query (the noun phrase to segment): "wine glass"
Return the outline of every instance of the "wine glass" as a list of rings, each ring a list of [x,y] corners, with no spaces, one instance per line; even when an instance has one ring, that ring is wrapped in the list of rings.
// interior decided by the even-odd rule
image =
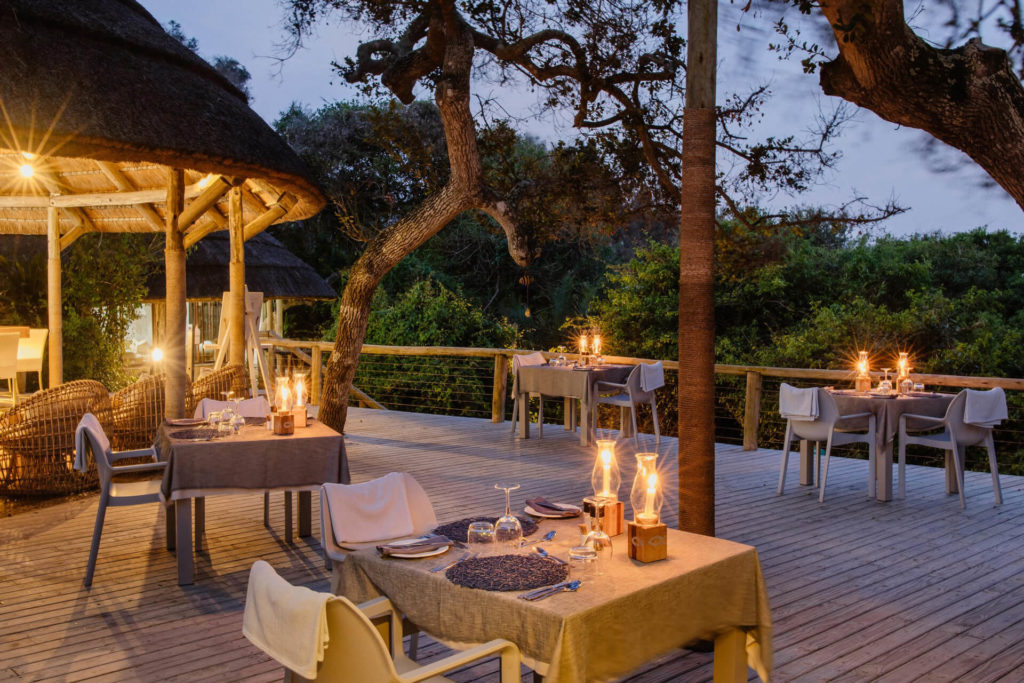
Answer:
[[[495,543],[506,547],[509,552],[516,553],[520,547],[523,535],[522,526],[518,518],[511,513],[510,498],[511,491],[519,489],[521,484],[506,486],[496,484],[494,488],[500,490],[504,490],[506,499],[505,514],[495,522]]]
[[[888,377],[888,374],[893,368],[882,368],[884,375],[884,379],[879,383],[878,390],[878,394],[887,395],[892,392],[892,384]]]

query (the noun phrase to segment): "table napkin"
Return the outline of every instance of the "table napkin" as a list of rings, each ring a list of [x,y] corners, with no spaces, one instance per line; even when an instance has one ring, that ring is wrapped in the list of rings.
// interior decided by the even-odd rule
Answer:
[[[818,388],[797,388],[783,382],[780,386],[779,404],[781,417],[798,421],[814,421],[819,417],[818,399]]]
[[[329,601],[338,599],[330,594],[317,592],[305,587],[293,586],[278,575],[267,562],[255,561],[250,573],[243,618],[243,634],[252,643],[281,664],[307,679],[315,679],[317,675],[317,663],[323,660],[329,637],[326,607]]]
[[[964,421],[975,426],[989,428],[996,426],[1003,420],[1008,418],[1007,406],[1004,389],[998,387],[987,391],[967,389],[965,405]]]
[[[414,532],[414,524],[404,478],[401,473],[393,472],[380,478],[363,483],[350,485],[328,483],[323,485],[336,544],[370,542],[411,536]]]
[[[644,363],[640,364],[641,371],[640,380],[642,390],[646,392],[652,391],[665,385],[663,365],[661,361],[651,364]]]
[[[86,453],[87,447],[87,431],[92,433],[93,438],[100,448],[109,453],[111,448],[110,443],[102,427],[95,416],[90,413],[86,413],[77,426],[75,434],[75,450],[74,469],[80,472],[88,472],[88,465]]]
[[[527,500],[526,504],[536,511],[545,514],[556,515],[560,517],[573,517],[579,514],[579,509],[567,509],[552,503],[541,497]]]
[[[451,547],[454,542],[444,536],[436,535],[433,534],[420,539],[413,543],[404,542],[404,543],[395,542],[377,546],[377,550],[385,557],[395,554],[415,554],[429,552],[444,548]]]

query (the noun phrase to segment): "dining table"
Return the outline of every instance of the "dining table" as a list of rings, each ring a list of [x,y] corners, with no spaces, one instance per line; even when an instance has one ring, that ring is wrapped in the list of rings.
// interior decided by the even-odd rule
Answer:
[[[513,380],[513,393],[518,398],[519,414],[519,438],[528,439],[530,434],[529,413],[529,394],[539,394],[543,397],[562,397],[566,399],[566,425],[570,424],[569,411],[574,409],[570,402],[577,399],[580,403],[580,443],[586,447],[595,436],[596,428],[597,384],[601,382],[624,383],[635,365],[609,364],[583,366],[546,364],[519,367]]]
[[[539,601],[520,600],[518,591],[492,591],[455,585],[443,571],[430,571],[459,550],[442,556],[407,559],[381,556],[374,548],[352,552],[341,566],[337,592],[357,604],[384,595],[418,628],[449,647],[464,649],[501,637],[519,646],[525,664],[548,683],[609,680],[621,676],[672,650],[701,642],[714,642],[714,681],[748,681],[748,665],[766,682],[772,669],[772,628],[768,598],[756,548],[727,540],[669,529],[667,537],[668,559],[644,564],[628,558],[625,534],[612,538],[612,556],[604,562],[603,575],[584,577],[577,591],[559,593]],[[554,529],[555,540],[542,544],[553,557],[566,558],[569,548],[579,543],[578,519],[543,519],[535,537]]]
[[[165,421],[159,428],[154,446],[159,460],[168,462],[161,485],[161,495],[174,510],[178,580],[179,585],[190,585],[194,579],[194,551],[201,551],[205,527],[205,496],[284,491],[286,499],[286,543],[292,542],[292,492],[298,491],[298,531],[300,538],[311,535],[312,493],[324,483],[350,483],[348,464],[342,435],[319,421],[312,421],[290,435],[276,435],[262,424],[244,426],[231,436],[208,437],[214,430],[208,427],[174,426]],[[193,502],[195,507],[195,537],[193,545],[192,528]]]
[[[875,498],[883,502],[893,500],[893,481],[892,470],[894,446],[901,414],[913,414],[934,417],[942,417],[955,395],[933,392],[913,392],[909,394],[891,394],[883,396],[869,392],[856,392],[848,390],[835,390],[831,392],[840,414],[849,414],[871,412],[876,418],[875,457]],[[956,493],[956,480],[951,455],[947,453],[946,472],[946,492]],[[807,474],[813,472],[813,464],[809,458],[809,449],[801,447],[801,478],[803,484]],[[867,419],[862,419],[863,427],[866,428]],[[813,484],[813,474],[809,483]]]

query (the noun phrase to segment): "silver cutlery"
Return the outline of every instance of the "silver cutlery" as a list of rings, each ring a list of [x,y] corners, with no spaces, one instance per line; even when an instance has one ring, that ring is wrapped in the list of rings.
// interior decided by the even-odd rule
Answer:
[[[578,590],[581,585],[581,580],[572,580],[519,595],[519,598],[530,601],[538,601],[562,592],[574,592]]]
[[[543,547],[537,546],[533,550],[536,554],[544,558],[552,560],[558,563],[563,565],[567,565],[569,563],[567,561],[562,559],[547,552]]]
[[[536,543],[547,542],[553,540],[556,534],[556,530],[552,530],[543,535],[543,537],[529,541],[523,541],[521,545],[523,547]]]
[[[448,569],[463,561],[476,558],[479,554],[474,552],[475,553],[468,553],[448,562],[434,567],[430,569],[430,572],[435,573],[447,570]]]

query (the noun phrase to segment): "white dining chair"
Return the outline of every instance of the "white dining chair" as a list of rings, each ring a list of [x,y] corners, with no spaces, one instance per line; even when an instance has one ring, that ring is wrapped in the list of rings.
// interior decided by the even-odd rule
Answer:
[[[48,328],[31,328],[28,338],[21,338],[18,348],[18,373],[36,373],[39,389],[43,389],[42,370],[43,359],[48,333]]]
[[[650,404],[656,441],[656,447],[660,445],[660,433],[655,390],[665,385],[662,361],[651,364],[638,364],[630,373],[624,383],[598,382],[596,386],[598,395],[596,403],[618,406],[620,410],[620,435],[623,429],[626,409],[630,414],[634,443],[640,448],[637,422],[637,406],[645,403]]]
[[[542,352],[537,351],[529,354],[522,354],[514,355],[512,359],[512,366],[514,378],[518,376],[519,369],[522,367],[532,367],[544,365],[548,362]],[[517,391],[514,396],[512,418],[511,433],[515,434],[519,418],[519,405],[520,397]],[[536,396],[539,400],[538,427],[538,436],[543,437],[543,424],[544,398],[542,395],[534,393],[530,397]]]
[[[117,466],[113,463],[125,458],[156,457],[152,449],[112,452],[110,443],[97,419],[90,413],[86,413],[76,428],[76,450],[75,467],[80,471],[87,471],[88,465],[85,450],[91,452],[96,465],[100,486],[99,502],[84,583],[88,588],[92,583],[107,507],[127,506],[163,502],[160,495],[161,479],[121,482],[114,481],[115,476],[128,473],[149,472],[161,472],[166,468],[167,462],[155,462]]]
[[[267,589],[254,584],[255,566],[247,590],[243,634],[257,647],[277,661],[293,658],[292,650],[306,651],[290,634],[304,632],[300,628],[282,635],[279,629],[260,629],[261,624],[287,622],[295,617],[280,613],[295,605],[305,603],[315,619],[325,611],[326,635],[318,629],[306,629],[317,642],[308,644],[309,649],[326,642],[314,679],[302,677],[285,665],[284,681],[354,681],[380,683],[413,683],[417,681],[440,682],[452,680],[440,675],[484,659],[498,657],[501,683],[519,682],[521,675],[521,657],[518,647],[510,641],[498,638],[422,666],[402,652],[403,617],[385,596],[357,605],[342,596],[321,596],[323,607],[318,609],[317,596],[306,593],[307,589],[292,586],[270,569],[276,581]],[[277,608],[265,617],[257,616],[261,607],[258,600]],[[377,623],[387,626],[388,643],[384,639]]]
[[[18,370],[18,350],[21,333],[15,332],[0,333],[0,380],[6,380],[10,396],[10,404],[16,404],[18,396],[17,374]]]
[[[966,508],[964,485],[964,465],[967,446],[982,446],[987,452],[996,506],[1002,504],[1002,498],[992,428],[1007,416],[1005,394],[1000,387],[987,391],[962,390],[951,401],[944,416],[940,418],[906,413],[900,416],[898,431],[899,446],[898,465],[898,489],[900,498],[905,498],[905,481],[906,447],[910,445],[921,445],[951,453],[954,466],[961,509]],[[970,414],[968,402],[973,400],[983,404],[983,411],[974,418]]]
[[[876,447],[876,417],[871,411],[841,415],[834,398],[828,391],[820,388],[799,388],[783,383],[780,387],[780,412],[787,420],[782,452],[782,459],[777,494],[783,495],[789,455],[793,439],[814,442],[814,452],[817,466],[818,443],[824,441],[826,445],[824,466],[819,477],[819,503],[824,500],[831,450],[833,446],[865,442],[868,446],[868,495],[873,498],[876,492],[875,477]],[[854,422],[867,418],[867,431]]]

